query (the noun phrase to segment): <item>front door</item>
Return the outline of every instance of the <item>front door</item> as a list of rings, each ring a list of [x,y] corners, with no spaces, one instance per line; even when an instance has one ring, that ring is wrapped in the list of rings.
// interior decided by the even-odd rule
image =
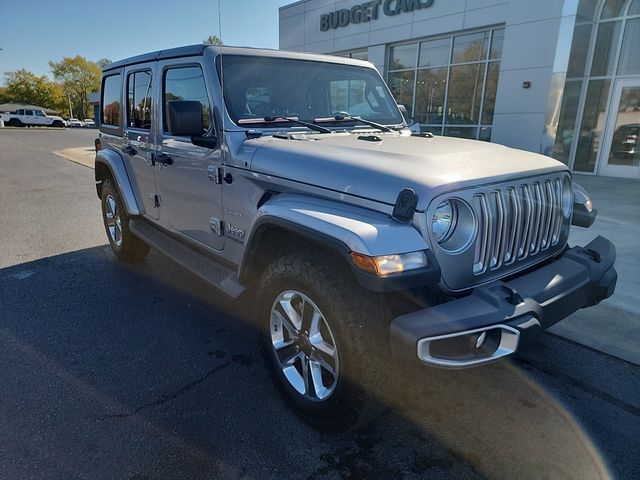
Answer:
[[[600,173],[604,175],[629,178],[640,178],[640,79],[622,79],[616,81],[608,120],[604,146],[600,162]]]
[[[157,206],[156,169],[154,165],[155,143],[153,131],[153,120],[156,114],[153,110],[154,86],[154,64],[144,64],[130,67],[125,71],[126,105],[123,152],[127,157],[128,162],[134,173],[135,186],[142,201],[146,215],[153,219],[158,219],[159,214]]]
[[[214,130],[211,92],[207,88],[202,65],[192,59],[162,61],[158,66],[162,76],[161,120],[159,127],[159,142],[156,160],[158,167],[157,179],[160,198],[160,225],[198,244],[217,250],[223,250],[224,239],[220,221],[222,217],[222,187],[218,180],[217,170],[221,165],[221,146],[212,149],[194,145],[189,138],[171,135],[167,119],[167,103],[175,100],[198,101],[202,104],[204,135]]]

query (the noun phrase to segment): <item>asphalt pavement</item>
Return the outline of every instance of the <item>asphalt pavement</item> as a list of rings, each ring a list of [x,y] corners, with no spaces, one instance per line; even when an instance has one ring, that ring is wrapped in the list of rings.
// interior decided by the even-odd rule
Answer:
[[[607,478],[640,479],[640,367],[553,335],[544,335],[535,348],[512,360],[465,371],[449,371],[396,367],[395,379],[380,400],[385,406],[383,413],[368,426],[354,433],[331,435],[316,432],[291,412],[275,390],[265,365],[252,322],[247,317],[250,295],[233,303],[156,251],[143,262],[128,265],[117,260],[107,247],[91,169],[52,154],[55,150],[92,145],[97,131],[67,130],[60,131],[0,129],[0,478],[95,479],[278,479],[282,478],[325,479]]]

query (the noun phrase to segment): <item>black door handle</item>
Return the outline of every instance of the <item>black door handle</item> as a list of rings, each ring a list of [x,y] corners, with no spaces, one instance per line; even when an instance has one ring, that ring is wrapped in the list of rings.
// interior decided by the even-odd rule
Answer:
[[[137,154],[137,152],[135,148],[130,145],[128,145],[123,148],[123,152],[127,154],[128,155],[133,156]]]
[[[165,166],[171,165],[173,164],[173,160],[170,156],[165,153],[161,153],[157,158],[156,161],[161,164]]]

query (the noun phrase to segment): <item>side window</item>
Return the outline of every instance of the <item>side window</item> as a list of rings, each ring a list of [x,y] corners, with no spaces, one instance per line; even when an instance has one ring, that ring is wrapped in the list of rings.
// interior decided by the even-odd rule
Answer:
[[[165,133],[169,132],[167,121],[168,102],[176,100],[181,101],[198,101],[202,104],[204,132],[208,131],[211,125],[211,109],[207,93],[205,81],[202,70],[199,66],[194,66],[190,67],[177,67],[166,70],[163,83],[163,129]]]
[[[103,82],[103,88],[101,106],[102,104],[102,113],[101,117],[103,126],[104,125],[119,127],[120,126],[121,94],[121,74],[106,76]]]
[[[151,93],[152,79],[151,72],[147,71],[129,73],[127,83],[128,84],[127,91],[127,125],[132,128],[151,129],[152,101]]]
[[[36,116],[39,116],[44,117],[45,116],[44,112],[40,110],[36,110],[35,113]]]
[[[34,114],[35,113],[31,110],[25,110],[25,115],[29,116],[33,116]]]

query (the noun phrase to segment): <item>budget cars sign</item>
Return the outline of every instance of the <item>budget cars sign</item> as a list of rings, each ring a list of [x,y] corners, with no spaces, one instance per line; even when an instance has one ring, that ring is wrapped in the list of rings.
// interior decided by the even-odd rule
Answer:
[[[342,9],[321,15],[320,20],[320,30],[323,31],[345,27],[351,24],[356,24],[378,20],[381,10],[385,16],[395,16],[400,14],[428,8],[433,5],[434,0],[373,0],[368,2],[356,5],[349,9]]]

